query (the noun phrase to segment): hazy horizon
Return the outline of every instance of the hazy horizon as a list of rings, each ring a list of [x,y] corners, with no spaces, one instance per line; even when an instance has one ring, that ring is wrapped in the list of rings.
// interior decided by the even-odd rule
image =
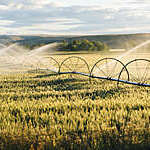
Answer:
[[[43,37],[41,36],[45,37],[43,36],[48,37],[61,37],[59,36],[67,37],[71,37],[75,36],[73,37],[80,36],[106,36],[104,35],[108,36],[106,35],[110,36],[113,35],[111,36],[124,35],[137,35],[135,34],[139,35],[146,34],[150,34],[150,32],[137,32],[135,33],[114,33],[110,34],[112,33],[108,34],[110,33],[102,34],[87,34],[89,33],[85,34],[68,34],[70,35],[62,34],[45,34],[47,33],[43,34],[45,33],[41,34],[0,34],[0,36],[40,36]]]

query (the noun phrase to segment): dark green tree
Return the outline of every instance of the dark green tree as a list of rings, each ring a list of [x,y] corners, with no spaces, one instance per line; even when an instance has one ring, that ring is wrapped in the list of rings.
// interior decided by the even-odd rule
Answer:
[[[74,40],[69,42],[65,41],[64,40],[60,46],[60,50],[75,51],[97,51],[108,50],[108,46],[105,44],[99,41],[90,41],[86,39],[83,39],[79,40]]]

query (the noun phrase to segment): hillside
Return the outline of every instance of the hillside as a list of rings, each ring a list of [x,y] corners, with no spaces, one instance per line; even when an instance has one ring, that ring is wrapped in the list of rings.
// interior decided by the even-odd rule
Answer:
[[[90,41],[100,41],[106,44],[111,48],[121,48],[128,49],[134,47],[134,46],[143,42],[147,40],[150,40],[150,33],[142,33],[140,34],[128,34],[110,35],[96,35],[78,36],[60,36],[42,35],[27,36],[15,35],[0,35],[0,43],[6,44],[8,45],[12,43],[19,43],[19,44],[31,49],[50,43],[56,42],[60,42],[64,41],[64,40],[69,42],[75,40],[86,39]]]
[[[128,49],[133,47],[147,40],[150,40],[150,34],[122,34],[118,35],[99,35],[83,36],[71,38],[69,40],[83,39],[92,40],[104,42],[106,44],[111,48],[119,48],[119,49],[121,48]]]

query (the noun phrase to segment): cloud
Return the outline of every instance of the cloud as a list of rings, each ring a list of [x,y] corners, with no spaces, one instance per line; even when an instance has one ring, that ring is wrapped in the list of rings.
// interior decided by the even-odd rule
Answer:
[[[133,5],[128,6],[131,1],[127,3],[127,1],[121,6],[116,5],[116,7],[104,7],[105,5],[94,5],[89,6],[77,5],[72,5],[68,6],[64,5],[60,1],[55,3],[50,0],[25,0],[27,1],[21,0],[14,0],[13,2],[9,0],[4,1],[0,2],[0,34],[36,34],[40,33],[47,34],[89,34],[117,33],[136,32],[146,32],[150,31],[149,27],[150,21],[150,14],[149,5],[143,5],[141,8],[140,5],[134,3]],[[139,0],[135,0],[131,2],[139,2]],[[148,3],[146,0],[142,2]]]
[[[0,2],[0,6],[7,7],[7,9],[11,9],[9,10],[14,9],[37,9],[39,8],[50,7],[48,6],[53,7],[57,7],[62,6],[60,2],[53,2],[49,0],[37,0],[39,1],[35,0],[16,0],[12,1],[8,0],[6,0],[3,2],[4,1]]]
[[[7,26],[11,25],[16,21],[6,20],[0,20],[0,26]]]
[[[150,3],[150,1],[148,0],[141,0],[143,1],[139,0],[134,0],[133,3],[141,3],[139,4],[144,3]]]

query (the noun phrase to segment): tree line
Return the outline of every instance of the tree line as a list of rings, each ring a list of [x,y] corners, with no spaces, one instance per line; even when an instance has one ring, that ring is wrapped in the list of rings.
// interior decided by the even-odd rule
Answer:
[[[68,51],[83,51],[81,50],[86,51],[99,51],[108,50],[109,48],[106,44],[99,41],[90,41],[86,39],[79,39],[81,40],[77,40],[65,41],[65,40],[60,44],[59,49],[59,50]]]

